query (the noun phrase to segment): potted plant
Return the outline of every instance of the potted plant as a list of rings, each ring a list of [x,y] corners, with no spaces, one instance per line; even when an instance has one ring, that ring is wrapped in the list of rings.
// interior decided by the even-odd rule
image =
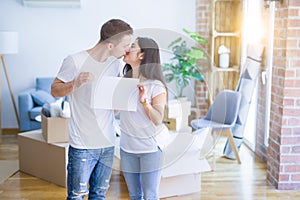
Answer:
[[[200,34],[195,32],[191,32],[185,29],[182,30],[189,35],[191,39],[197,42],[198,45],[189,47],[186,41],[180,37],[175,40],[168,46],[172,51],[174,55],[171,59],[171,63],[166,63],[161,66],[163,70],[165,75],[166,81],[168,83],[174,80],[176,85],[176,89],[178,93],[178,97],[182,97],[182,94],[185,87],[189,85],[192,78],[199,81],[203,81],[203,76],[200,70],[204,67],[201,66],[199,61],[202,60],[202,61],[206,58],[205,53],[202,49],[198,47],[199,43],[203,44],[207,44],[207,42]]]

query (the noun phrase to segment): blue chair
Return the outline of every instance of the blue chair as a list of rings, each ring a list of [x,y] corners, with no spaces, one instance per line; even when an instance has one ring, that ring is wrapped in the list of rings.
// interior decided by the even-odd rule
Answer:
[[[194,134],[201,133],[201,131],[196,131],[205,128],[211,128],[212,134],[219,134],[226,135],[232,148],[234,151],[237,160],[239,164],[241,163],[236,146],[235,146],[231,129],[236,123],[241,99],[241,94],[238,92],[230,90],[222,90],[216,97],[214,101],[210,107],[207,114],[203,118],[197,119],[191,121],[191,126],[197,130],[192,133]]]
[[[43,104],[48,103],[54,102],[55,98],[50,94],[51,86],[52,83],[54,79],[53,77],[38,77],[40,78],[36,78],[36,84],[34,88],[30,88],[25,91],[21,92],[18,96],[18,104],[20,123],[20,131],[27,131],[31,130],[40,129],[41,128],[41,124],[40,122],[36,120],[36,117],[41,114],[41,111]]]

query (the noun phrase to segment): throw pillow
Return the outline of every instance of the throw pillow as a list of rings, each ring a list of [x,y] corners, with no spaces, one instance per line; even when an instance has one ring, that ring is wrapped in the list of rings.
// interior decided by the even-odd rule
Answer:
[[[46,103],[47,103],[51,104],[49,103],[55,102],[55,98],[50,94],[45,91],[41,90],[38,90],[31,92],[31,95],[33,99],[34,103],[35,103],[40,106],[42,106]]]

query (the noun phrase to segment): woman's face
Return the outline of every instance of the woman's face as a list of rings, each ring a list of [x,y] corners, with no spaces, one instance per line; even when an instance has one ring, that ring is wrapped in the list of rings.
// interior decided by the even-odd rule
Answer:
[[[143,58],[143,54],[145,53],[142,53],[137,41],[136,39],[134,43],[132,43],[132,44],[129,51],[126,54],[123,59],[124,63],[125,61],[126,63],[131,65],[131,67],[138,67],[140,64]]]

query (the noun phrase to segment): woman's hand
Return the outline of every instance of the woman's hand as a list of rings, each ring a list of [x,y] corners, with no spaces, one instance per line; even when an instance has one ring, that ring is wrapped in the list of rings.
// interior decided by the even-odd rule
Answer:
[[[147,92],[148,90],[146,89],[148,88],[141,84],[138,85],[139,93],[139,98],[140,102],[146,102],[147,97],[148,99]]]

